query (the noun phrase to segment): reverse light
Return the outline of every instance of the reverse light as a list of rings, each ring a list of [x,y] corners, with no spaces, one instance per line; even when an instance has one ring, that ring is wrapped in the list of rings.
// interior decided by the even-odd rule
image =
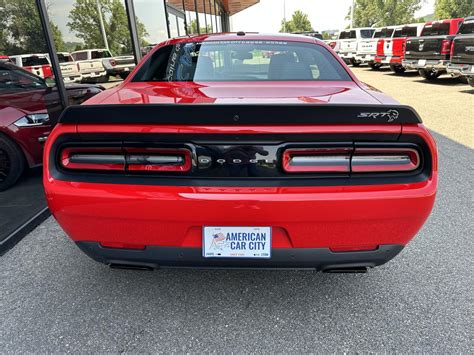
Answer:
[[[383,172],[407,172],[416,170],[420,164],[420,158],[418,153],[415,149],[403,148],[356,148],[351,159],[351,172],[356,173]]]
[[[295,149],[286,149],[283,154],[283,170],[290,173],[308,172],[323,173],[346,173],[350,172],[350,155],[352,148],[295,148]]]
[[[20,127],[31,127],[43,125],[49,123],[49,115],[47,114],[29,114],[24,116],[15,122],[14,123],[15,126]]]

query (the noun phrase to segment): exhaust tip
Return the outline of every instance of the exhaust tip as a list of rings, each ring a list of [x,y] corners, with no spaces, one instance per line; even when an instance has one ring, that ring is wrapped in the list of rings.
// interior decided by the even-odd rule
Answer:
[[[368,272],[368,268],[366,267],[342,267],[338,268],[330,268],[322,270],[323,273],[366,273]]]
[[[114,263],[109,265],[110,268],[113,269],[133,270],[140,271],[153,271],[154,269],[153,267],[145,265],[138,265],[120,264],[116,264]]]

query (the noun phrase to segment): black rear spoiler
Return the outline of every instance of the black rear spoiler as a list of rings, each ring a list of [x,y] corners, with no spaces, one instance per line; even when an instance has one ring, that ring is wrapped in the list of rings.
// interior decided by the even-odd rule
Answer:
[[[65,124],[145,124],[168,125],[299,125],[322,124],[381,124],[422,123],[421,119],[414,109],[406,105],[322,104],[131,104],[120,104],[116,105],[89,105],[71,106],[65,109],[58,122]]]

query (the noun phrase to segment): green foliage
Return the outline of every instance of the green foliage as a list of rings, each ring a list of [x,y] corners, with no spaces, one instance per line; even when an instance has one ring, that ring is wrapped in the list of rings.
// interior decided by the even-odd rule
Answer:
[[[284,32],[291,33],[296,32],[313,31],[312,26],[307,14],[299,10],[298,10],[293,13],[291,20],[285,22],[284,18],[281,23],[281,27],[280,32]]]
[[[0,0],[0,52],[9,55],[32,53],[43,53],[47,51],[46,43],[43,34],[40,20],[35,1],[29,0]],[[60,51],[64,50],[64,43],[61,32],[57,26],[50,22],[51,29],[57,50]]]
[[[422,0],[356,0],[355,3],[353,27],[377,27],[402,24],[414,22],[415,18],[414,17],[415,12],[420,9]]]
[[[329,40],[333,37],[327,32],[323,31],[322,34],[323,40]]]
[[[474,15],[474,0],[436,0],[435,5],[435,15],[436,19],[444,19],[455,18],[466,17]]]
[[[100,6],[109,48],[114,55],[119,54],[132,53],[132,47],[128,25],[126,11],[121,0],[100,0]],[[100,28],[100,19],[98,10],[96,0],[76,0],[72,10],[69,15],[70,20],[67,24],[71,31],[75,33],[77,37],[83,40],[85,48],[104,48],[105,46]],[[137,28],[141,47],[149,43],[143,38],[148,35],[145,26],[137,18]]]
[[[195,19],[193,20],[192,20],[188,26],[188,34],[198,34],[197,28],[198,30],[197,20]],[[199,33],[201,34],[210,33],[212,32],[212,29],[210,25],[208,25],[206,29],[206,27],[199,27],[200,31]]]

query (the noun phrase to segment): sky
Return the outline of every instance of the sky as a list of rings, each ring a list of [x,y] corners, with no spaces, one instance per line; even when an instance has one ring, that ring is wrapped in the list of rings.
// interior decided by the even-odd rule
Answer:
[[[285,4],[287,20],[291,18],[291,14],[297,10],[301,10],[307,13],[314,29],[318,31],[327,30],[337,30],[346,27],[348,23],[344,20],[353,1],[351,0],[260,0],[260,3],[238,13],[231,18],[233,29],[235,31],[243,30],[246,31],[269,32],[279,32],[281,25],[281,21],[284,15],[284,2]],[[434,4],[435,0],[424,0],[422,8],[416,13],[416,17],[423,16],[434,12]]]
[[[279,32],[285,3],[287,19],[291,18],[291,14],[296,10],[301,10],[308,14],[314,29],[319,31],[345,28],[347,23],[344,19],[353,0],[261,0],[259,3],[231,17],[232,30],[236,31]],[[138,18],[146,27],[150,35],[148,41],[155,43],[165,39],[166,31],[164,17],[155,15],[163,13],[163,0],[135,0],[135,10]],[[72,10],[75,0],[47,0],[51,20],[58,26],[62,33],[65,41],[75,42],[79,40],[69,30],[67,26],[69,12]],[[416,15],[417,17],[433,13],[434,4],[435,0],[424,0],[423,7]]]

